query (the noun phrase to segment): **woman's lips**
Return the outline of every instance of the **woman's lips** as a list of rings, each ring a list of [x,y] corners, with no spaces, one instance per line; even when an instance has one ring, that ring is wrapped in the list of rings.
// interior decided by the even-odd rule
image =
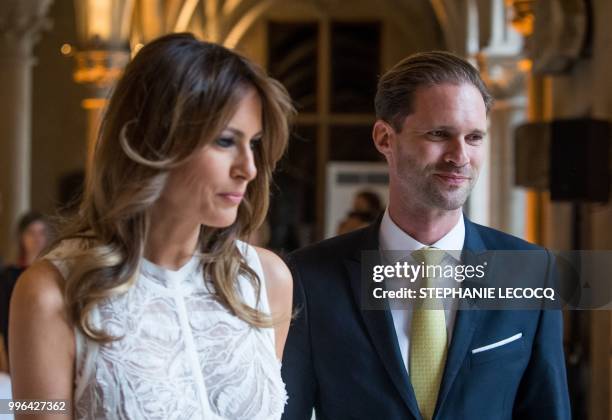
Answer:
[[[245,194],[241,193],[221,193],[220,196],[226,200],[234,204],[240,204]]]

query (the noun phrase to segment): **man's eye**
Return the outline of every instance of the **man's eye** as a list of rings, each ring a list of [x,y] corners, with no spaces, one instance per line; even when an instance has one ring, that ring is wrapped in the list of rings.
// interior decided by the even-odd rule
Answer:
[[[471,135],[473,136],[468,136],[467,139],[468,142],[475,143],[481,142],[483,140],[483,136],[479,135]]]
[[[221,147],[228,148],[226,147],[230,147],[235,144],[233,143],[235,142],[233,137],[221,137],[216,140],[216,144]]]
[[[447,137],[447,133],[445,131],[441,130],[436,130],[428,132],[429,136],[434,137],[443,138]]]

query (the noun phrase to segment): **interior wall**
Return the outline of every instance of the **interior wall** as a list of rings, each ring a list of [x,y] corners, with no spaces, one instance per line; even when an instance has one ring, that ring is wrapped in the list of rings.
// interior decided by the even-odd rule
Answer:
[[[86,114],[79,104],[85,96],[85,87],[77,84],[71,79],[75,63],[72,57],[63,56],[59,50],[63,43],[75,44],[76,39],[73,1],[59,0],[53,2],[49,16],[53,24],[51,29],[42,33],[41,38],[34,51],[37,62],[33,71],[32,147],[32,208],[47,213],[53,213],[58,195],[58,183],[61,176],[69,172],[83,168],[86,154]]]
[[[612,122],[612,80],[609,69],[612,68],[612,33],[609,29],[609,24],[612,19],[612,3],[608,0],[593,0],[594,16],[594,27],[595,31],[591,75],[585,75],[585,79],[591,80],[593,84],[588,96],[592,102],[592,117],[606,119]],[[591,244],[594,249],[612,249],[612,203],[605,206],[593,205],[590,210],[591,220]]]
[[[599,118],[612,121],[612,79],[609,75],[609,70],[612,66],[612,33],[609,29],[609,23],[612,18],[612,3],[608,0],[592,0],[593,18],[593,39],[591,56],[582,60],[566,75],[552,77],[553,118],[587,117]],[[591,311],[590,315],[590,351],[588,355],[590,359],[589,379],[589,418],[594,419],[612,418],[612,323],[610,311]],[[612,250],[612,204],[609,200],[607,205],[595,204],[584,205],[585,223],[583,234],[584,242],[584,249]],[[571,225],[567,203],[552,205],[553,218],[557,220],[556,229],[560,226],[566,226],[566,237]]]
[[[612,121],[612,80],[609,76],[609,70],[612,65],[612,32],[606,29],[612,16],[612,3],[607,0],[592,0],[594,14],[592,53],[590,57],[581,59],[567,74],[552,76],[552,118],[576,118],[588,116]],[[586,246],[595,249],[612,249],[612,203],[605,205],[595,204],[586,206],[590,226],[586,234],[587,242]],[[558,204],[559,211],[567,213],[567,205]]]

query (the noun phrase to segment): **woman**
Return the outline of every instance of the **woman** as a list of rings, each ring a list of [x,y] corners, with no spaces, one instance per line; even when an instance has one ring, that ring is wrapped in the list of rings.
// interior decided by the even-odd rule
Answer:
[[[35,211],[29,211],[21,216],[18,222],[17,229],[17,234],[18,252],[15,264],[12,264],[5,267],[0,274],[0,331],[3,337],[4,343],[4,349],[8,349],[8,325],[9,305],[12,293],[18,278],[25,269],[30,266],[45,248],[48,244],[50,235],[49,228],[47,221],[43,215]]]
[[[286,399],[278,362],[281,358],[291,312],[292,278],[285,264],[271,252],[253,248],[238,240],[256,229],[266,214],[271,171],[287,145],[289,115],[293,112],[285,90],[246,59],[222,47],[198,41],[190,34],[167,35],[145,46],[128,66],[109,103],[81,210],[44,261],[29,269],[16,286],[11,315],[11,362],[14,372],[14,398],[71,399],[74,418],[151,419],[279,419]]]

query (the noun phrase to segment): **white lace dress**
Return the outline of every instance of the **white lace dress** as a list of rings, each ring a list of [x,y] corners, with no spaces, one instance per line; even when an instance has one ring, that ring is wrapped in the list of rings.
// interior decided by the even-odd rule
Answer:
[[[93,325],[123,339],[100,345],[88,339],[76,329],[76,369],[74,399],[74,411],[76,419],[236,419],[261,420],[280,419],[287,398],[284,384],[280,375],[280,365],[275,355],[273,330],[252,327],[232,314],[216,301],[204,284],[201,263],[196,256],[177,271],[167,270],[144,260],[136,284],[125,294],[104,301],[92,311]],[[269,314],[262,267],[256,251],[248,245],[239,241],[238,246],[249,264],[263,282],[259,309]],[[71,265],[63,258],[71,242],[63,244],[46,256],[66,277]],[[249,281],[241,276],[239,284],[244,301],[252,307],[256,306],[255,292]]]

